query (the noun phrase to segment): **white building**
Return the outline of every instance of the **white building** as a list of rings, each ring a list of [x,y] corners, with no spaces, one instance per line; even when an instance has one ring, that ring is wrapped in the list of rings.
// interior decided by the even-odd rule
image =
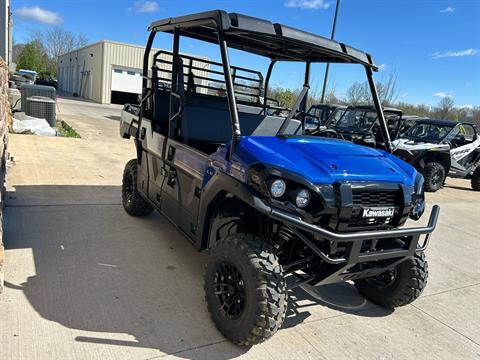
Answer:
[[[12,18],[10,8],[10,0],[0,0],[0,56],[8,63],[6,64],[11,64],[12,60],[12,48],[13,44],[12,39]]]
[[[58,66],[57,75],[59,86],[59,90],[101,103],[116,103],[135,102],[142,89],[142,72],[145,47],[141,46],[105,40],[103,40],[62,55],[58,59]],[[204,77],[208,76],[205,72],[196,70],[197,74]],[[171,60],[171,56],[166,55],[160,58]],[[166,64],[160,64],[159,68],[165,68]],[[152,57],[157,50],[151,49]],[[202,57],[197,57],[201,59],[209,59]]]

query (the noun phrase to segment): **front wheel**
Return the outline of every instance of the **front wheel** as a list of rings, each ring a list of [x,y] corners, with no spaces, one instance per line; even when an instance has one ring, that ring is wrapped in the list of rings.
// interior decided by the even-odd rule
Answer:
[[[480,164],[475,170],[472,176],[471,181],[471,185],[472,189],[476,191],[480,191]]]
[[[428,274],[428,265],[423,252],[402,262],[395,267],[377,276],[371,278],[361,279],[354,281],[355,286],[363,296],[373,302],[388,308],[393,308],[406,305],[412,302],[419,297],[426,285]]]
[[[205,281],[206,302],[213,321],[223,335],[237,345],[250,346],[264,341],[276,333],[283,323],[287,308],[287,290],[282,268],[276,256],[266,244],[259,238],[253,235],[245,234],[230,235],[219,241],[212,251],[206,266]]]
[[[440,187],[444,184],[446,176],[446,171],[443,165],[437,162],[428,162],[425,166],[422,172],[424,177],[425,191],[430,192],[435,192],[440,189]]]

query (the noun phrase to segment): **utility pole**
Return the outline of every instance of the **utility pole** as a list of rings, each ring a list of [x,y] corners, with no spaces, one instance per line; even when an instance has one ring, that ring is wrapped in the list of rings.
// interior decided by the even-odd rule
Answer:
[[[340,4],[340,0],[336,0],[336,6],[331,36],[331,40],[334,40],[336,27],[338,13]],[[330,63],[327,63],[323,85],[321,99],[321,103],[325,102],[324,101],[326,89],[328,78]]]

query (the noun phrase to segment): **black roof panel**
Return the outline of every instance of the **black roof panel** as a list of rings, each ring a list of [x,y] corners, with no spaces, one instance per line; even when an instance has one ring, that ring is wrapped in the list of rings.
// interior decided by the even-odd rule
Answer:
[[[442,126],[454,126],[458,124],[459,122],[454,120],[450,120],[444,119],[441,120],[437,119],[423,118],[425,119],[418,120],[417,123],[424,124],[432,124]]]
[[[228,13],[222,10],[216,10],[160,20],[152,23],[149,30],[153,31],[172,32],[174,28],[179,28],[181,35],[217,44],[217,32],[222,31],[229,47],[246,51],[273,59],[284,60],[341,63],[357,63],[365,65],[377,70],[372,57],[366,53],[349,46],[312,33],[281,24],[258,18],[236,13]]]
[[[376,108],[372,105],[351,105],[347,107],[350,110],[369,111],[376,112]],[[397,113],[403,113],[401,109],[390,107],[384,107],[382,108],[384,112]]]

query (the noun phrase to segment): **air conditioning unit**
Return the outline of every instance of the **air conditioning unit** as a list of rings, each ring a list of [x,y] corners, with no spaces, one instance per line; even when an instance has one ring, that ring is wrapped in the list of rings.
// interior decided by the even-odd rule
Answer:
[[[21,110],[26,113],[29,114],[28,104],[27,100],[29,97],[36,96],[46,97],[56,101],[56,91],[54,87],[48,86],[39,85],[31,84],[25,84],[25,83],[21,85]]]
[[[48,122],[51,127],[55,127],[56,115],[56,102],[50,98],[46,97],[38,96],[32,96],[27,99],[27,107],[28,111],[26,113],[27,115],[32,116],[38,118],[44,119]]]
[[[8,97],[10,105],[12,110],[16,110],[20,111],[21,109],[21,94],[19,90],[14,88],[9,88],[8,91]]]

